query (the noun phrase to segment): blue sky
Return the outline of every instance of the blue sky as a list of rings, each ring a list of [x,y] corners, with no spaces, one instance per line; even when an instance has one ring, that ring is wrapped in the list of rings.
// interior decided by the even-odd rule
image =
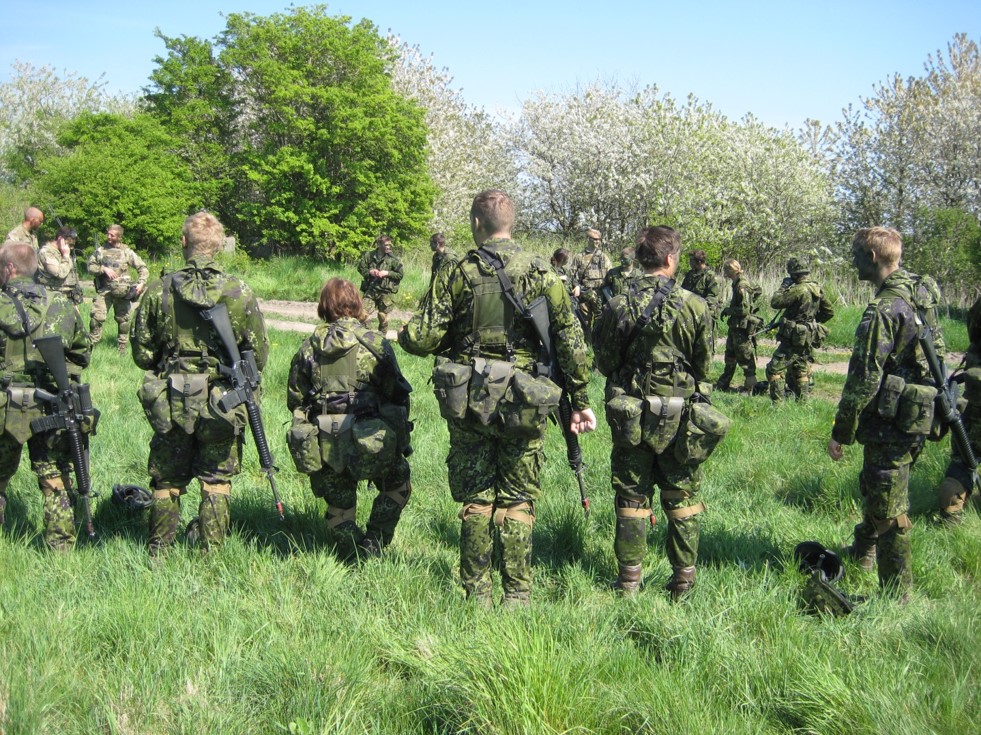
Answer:
[[[769,125],[798,127],[807,117],[830,123],[840,118],[843,107],[873,93],[875,85],[893,74],[920,76],[929,54],[945,49],[955,32],[966,32],[977,41],[981,33],[981,1],[849,2],[663,2],[659,0],[552,1],[434,2],[403,0],[342,0],[328,4],[329,13],[371,18],[383,33],[390,29],[450,70],[467,101],[492,112],[498,109],[516,110],[537,91],[564,92],[599,79],[643,86],[651,84],[681,100],[690,93],[734,119],[750,112]],[[285,11],[290,6],[282,0],[162,0],[158,2],[36,0],[7,4],[0,27],[0,81],[9,80],[14,59],[76,72],[93,79],[103,75],[110,91],[139,92],[164,45],[152,35],[157,26],[167,35],[190,35],[211,38],[225,26],[221,13],[248,11],[262,15]]]

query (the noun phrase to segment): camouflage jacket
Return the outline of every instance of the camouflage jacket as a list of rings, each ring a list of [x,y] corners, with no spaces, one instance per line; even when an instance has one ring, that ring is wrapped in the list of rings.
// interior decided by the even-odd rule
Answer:
[[[0,379],[4,384],[17,383],[56,390],[54,381],[33,344],[33,340],[44,336],[59,335],[62,339],[70,374],[77,379],[83,368],[89,364],[91,346],[82,319],[76,307],[57,291],[51,291],[23,276],[15,276],[0,292],[0,357],[3,361],[0,371]],[[23,318],[14,303],[14,298],[19,301],[27,318],[29,329],[25,329]]]
[[[755,287],[745,275],[740,275],[732,282],[732,293],[729,306],[722,311],[722,315],[728,316],[728,324],[731,329],[745,329],[749,328],[748,320],[753,317],[758,307],[755,303]]]
[[[397,382],[398,366],[393,347],[380,332],[369,329],[352,317],[344,317],[332,323],[319,325],[312,336],[305,340],[292,360],[287,386],[287,404],[291,412],[301,407],[306,412],[319,409],[325,400],[335,397],[346,398],[352,385],[360,399],[375,398],[381,402],[398,403],[401,390]],[[320,372],[322,368],[346,357],[351,350],[355,351],[356,372],[345,380],[334,378],[324,381]],[[390,363],[386,370],[372,349]]]
[[[626,292],[628,287],[631,282],[642,274],[639,268],[632,264],[630,267],[620,265],[609,270],[605,276],[603,286],[609,289],[611,299]]]
[[[403,276],[403,266],[399,258],[392,254],[385,254],[379,255],[376,247],[363,253],[357,264],[357,270],[362,277],[361,292],[370,298],[381,295],[397,293]],[[382,278],[375,278],[369,275],[370,269],[384,270],[389,271],[389,276]]]
[[[712,352],[712,333],[708,307],[703,299],[675,284],[660,306],[653,311],[650,324],[631,339],[635,324],[666,279],[662,276],[644,275],[635,280],[626,294],[614,298],[604,311],[593,333],[596,363],[599,370],[608,378],[607,395],[621,391],[636,397],[648,395],[691,397],[708,373]]]
[[[37,235],[33,232],[29,231],[25,225],[21,223],[7,234],[5,242],[15,242],[30,243],[36,252],[39,250],[39,241]]]
[[[437,252],[433,252],[431,275],[429,286],[420,303],[420,310],[425,302],[430,298],[436,281],[438,280],[442,281],[444,286],[449,277],[451,272],[459,261],[459,256],[453,251],[446,249],[443,253]]]
[[[88,272],[94,276],[94,281],[97,292],[102,293],[109,292],[117,296],[124,295],[132,285],[145,285],[149,278],[149,271],[145,263],[139,255],[127,245],[120,243],[119,247],[109,247],[103,246],[97,247],[86,263]],[[119,277],[114,281],[107,278],[103,273],[105,266],[115,270]]]
[[[597,246],[579,253],[574,257],[570,267],[572,286],[578,286],[582,290],[592,290],[599,289],[603,284],[606,275],[612,266],[611,260],[601,247]]]
[[[833,440],[846,445],[857,441],[899,441],[906,437],[895,428],[894,421],[878,417],[876,398],[886,375],[897,375],[909,383],[931,383],[929,368],[918,342],[917,305],[923,308],[927,323],[933,327],[938,356],[943,359],[945,351],[935,310],[939,300],[939,291],[932,279],[919,277],[900,268],[891,274],[880,287],[865,311],[856,330],[855,342],[849,363],[848,372],[836,414],[832,434]]]
[[[579,320],[573,315],[569,293],[547,263],[538,257],[523,251],[512,240],[497,239],[487,241],[482,247],[500,256],[516,292],[527,306],[541,296],[545,296],[557,361],[563,373],[574,409],[579,410],[590,407],[586,388],[589,380],[588,353]],[[482,260],[473,250],[455,267],[446,283],[436,282],[431,300],[410,321],[399,335],[399,343],[407,351],[415,355],[441,354],[457,361],[469,361],[474,345],[475,319],[473,279],[495,276],[495,271]],[[507,332],[517,369],[530,372],[538,357],[539,341],[532,325],[525,320],[515,318]],[[503,349],[496,351],[485,348],[480,350],[481,355],[503,359],[508,358]]]
[[[35,278],[38,283],[57,290],[67,290],[79,285],[79,279],[76,267],[75,251],[71,250],[68,256],[64,256],[55,240],[44,245],[38,252],[38,268]]]
[[[212,261],[203,257],[191,258],[184,267],[150,283],[141,300],[131,330],[134,359],[137,365],[162,377],[177,372],[196,373],[209,372],[213,378],[218,378],[218,364],[229,359],[213,327],[199,313],[220,303],[226,304],[233,330],[240,351],[253,350],[258,368],[262,370],[268,357],[269,345],[263,318],[252,290],[237,277],[225,273]]]
[[[834,315],[834,307],[824,294],[823,290],[808,274],[795,281],[788,279],[771,298],[770,304],[772,308],[784,310],[783,320],[797,322],[828,322]]]
[[[718,319],[721,308],[721,298],[722,284],[718,275],[710,269],[706,268],[701,270],[690,270],[686,273],[682,282],[682,287],[702,297],[706,302],[713,319]]]

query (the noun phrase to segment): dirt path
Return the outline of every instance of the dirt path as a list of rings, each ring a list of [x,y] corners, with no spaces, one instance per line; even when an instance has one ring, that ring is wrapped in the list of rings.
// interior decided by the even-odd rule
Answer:
[[[312,333],[319,320],[314,303],[276,300],[260,300],[260,306],[266,318],[266,324],[275,329],[307,333]],[[840,356],[840,360],[828,363],[815,363],[815,370],[842,375],[847,373],[849,350],[844,348],[828,348],[821,351],[823,355]],[[390,315],[390,319],[400,325],[408,321],[413,313],[405,310],[394,310]],[[950,353],[947,357],[948,364],[954,366],[963,358],[963,353]],[[761,356],[757,358],[758,368],[763,371],[769,361],[769,356]],[[716,346],[716,357],[721,358],[725,341],[719,341]],[[391,340],[396,340],[397,330],[389,329],[386,337]],[[762,343],[774,347],[777,343],[765,339]]]

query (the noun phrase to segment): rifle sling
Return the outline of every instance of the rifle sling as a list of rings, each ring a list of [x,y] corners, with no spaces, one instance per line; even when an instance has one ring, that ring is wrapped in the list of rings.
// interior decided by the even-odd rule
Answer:
[[[660,284],[656,292],[638,319],[634,324],[628,337],[625,346],[623,354],[628,355],[633,343],[639,335],[650,323],[652,319],[653,311],[662,304],[673,289],[675,284],[675,279],[672,278],[665,281]]]

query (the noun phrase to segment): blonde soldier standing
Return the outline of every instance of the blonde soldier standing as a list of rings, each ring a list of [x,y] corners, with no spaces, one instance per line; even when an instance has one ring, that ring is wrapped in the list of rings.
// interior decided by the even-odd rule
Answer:
[[[602,250],[602,239],[600,231],[596,229],[588,229],[586,233],[587,241],[586,249],[574,257],[570,270],[570,278],[572,286],[572,296],[579,300],[580,309],[587,318],[586,338],[589,338],[590,331],[602,310],[604,300],[601,291],[607,272],[613,267],[609,256]]]
[[[104,323],[111,306],[118,326],[118,352],[125,353],[129,343],[130,321],[134,305],[144,290],[149,277],[149,270],[138,254],[122,241],[123,229],[119,224],[113,224],[107,230],[107,242],[105,246],[98,247],[90,257],[87,264],[88,272],[94,276],[96,295],[93,301],[90,322],[90,332],[93,346],[101,340]],[[133,281],[134,271],[137,279]]]

